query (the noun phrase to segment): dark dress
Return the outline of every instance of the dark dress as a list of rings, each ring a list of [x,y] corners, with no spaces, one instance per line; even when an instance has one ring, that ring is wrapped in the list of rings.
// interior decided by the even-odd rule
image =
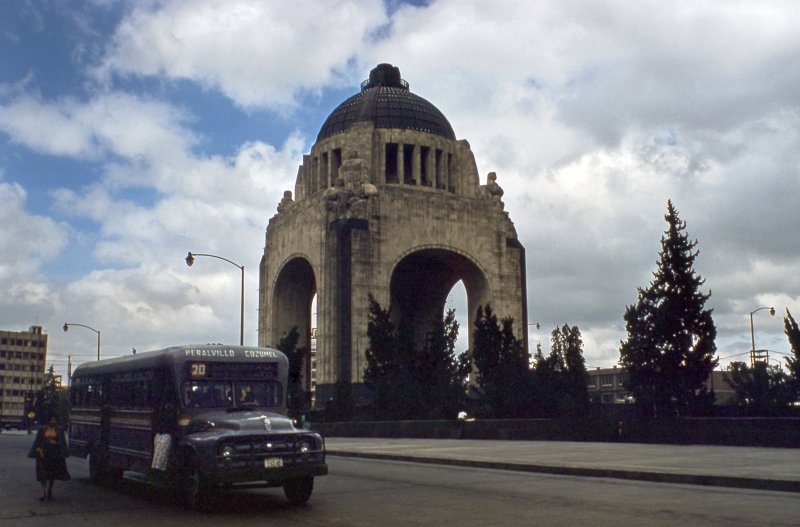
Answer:
[[[66,481],[70,479],[66,464],[66,458],[68,454],[66,440],[64,432],[60,429],[56,429],[55,441],[48,440],[45,434],[46,426],[39,429],[35,440],[28,454],[28,458],[36,458],[36,475],[37,481],[42,482],[50,480],[57,480]],[[41,449],[43,455],[38,455],[37,449]]]

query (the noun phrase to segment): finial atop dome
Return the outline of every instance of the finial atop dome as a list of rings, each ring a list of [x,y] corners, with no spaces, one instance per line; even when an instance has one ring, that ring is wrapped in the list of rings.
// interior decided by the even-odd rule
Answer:
[[[409,90],[409,83],[401,78],[399,68],[387,63],[383,63],[371,70],[368,80],[364,81],[361,86],[362,91],[368,89],[378,87],[394,87]]]

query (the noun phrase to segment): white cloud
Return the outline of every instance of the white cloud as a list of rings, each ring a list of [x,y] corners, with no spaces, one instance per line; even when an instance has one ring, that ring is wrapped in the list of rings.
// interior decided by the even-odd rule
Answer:
[[[64,98],[53,101],[48,101],[29,95],[23,95],[0,107],[0,130],[4,131],[13,142],[44,154],[82,159],[100,159],[112,155],[135,160],[141,157],[169,156],[171,152],[183,152],[195,142],[192,132],[180,125],[187,117],[182,111],[163,103],[128,94],[111,92],[99,95],[87,102],[82,102],[72,98]]]
[[[25,209],[26,193],[18,183],[7,183],[0,179],[0,225],[4,226],[0,232],[0,289],[3,293],[0,297],[0,309],[5,324],[14,329],[27,329],[31,321],[50,315],[57,309],[57,303],[53,297],[53,292],[47,280],[41,274],[42,263],[56,257],[67,243],[68,227],[49,218],[28,213]]]
[[[26,192],[19,183],[6,183],[0,178],[0,224],[4,226],[0,233],[0,252],[3,256],[0,266],[0,280],[20,275],[29,277],[35,275],[39,268],[40,262],[55,257],[67,243],[67,228],[46,217],[30,214],[25,210]]]
[[[139,5],[117,28],[113,45],[97,71],[99,78],[115,74],[157,76],[173,79],[188,79],[210,89],[218,89],[242,106],[274,105],[278,106],[295,105],[299,91],[314,91],[331,82],[339,69],[345,69],[354,52],[364,45],[367,35],[386,21],[383,7],[380,1],[284,2],[205,0]]]

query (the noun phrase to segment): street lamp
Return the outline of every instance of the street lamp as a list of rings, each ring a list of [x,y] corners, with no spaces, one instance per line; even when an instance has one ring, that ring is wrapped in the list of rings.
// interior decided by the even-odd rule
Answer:
[[[534,323],[527,323],[528,329],[530,326],[534,326],[537,331],[541,329],[541,325],[538,321]],[[537,341],[537,351],[541,346],[541,340]],[[530,367],[533,368],[534,364],[533,358],[530,363]],[[527,341],[526,343],[526,347],[529,351],[529,345]]]
[[[74,323],[67,323],[65,322],[63,326],[63,332],[67,332],[70,326],[76,326],[85,328],[95,332],[97,335],[97,360],[100,361],[100,344],[101,340],[100,331],[86,325]]]
[[[763,310],[768,309],[771,316],[774,316],[775,312],[774,307],[768,307],[764,306],[766,307],[761,307],[749,313],[750,321],[751,345],[750,357],[751,359],[751,368],[753,368],[755,364],[756,358],[756,354],[754,338],[753,319],[753,315],[757,312]]]
[[[200,256],[211,257],[225,261],[233,265],[241,270],[241,298],[240,321],[240,345],[243,346],[244,318],[244,293],[245,267],[234,262],[226,258],[217,255],[201,253],[193,253],[190,251],[185,259],[187,265],[191,267],[195,261],[195,257]]]

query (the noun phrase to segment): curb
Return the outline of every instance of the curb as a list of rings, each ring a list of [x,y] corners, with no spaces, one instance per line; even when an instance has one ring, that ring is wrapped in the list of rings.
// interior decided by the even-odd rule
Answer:
[[[722,476],[682,474],[580,467],[573,467],[516,463],[482,461],[462,459],[451,459],[416,456],[334,450],[327,450],[326,455],[342,457],[400,461],[429,464],[457,466],[573,476],[620,479],[665,483],[723,487],[800,493],[800,481]]]

